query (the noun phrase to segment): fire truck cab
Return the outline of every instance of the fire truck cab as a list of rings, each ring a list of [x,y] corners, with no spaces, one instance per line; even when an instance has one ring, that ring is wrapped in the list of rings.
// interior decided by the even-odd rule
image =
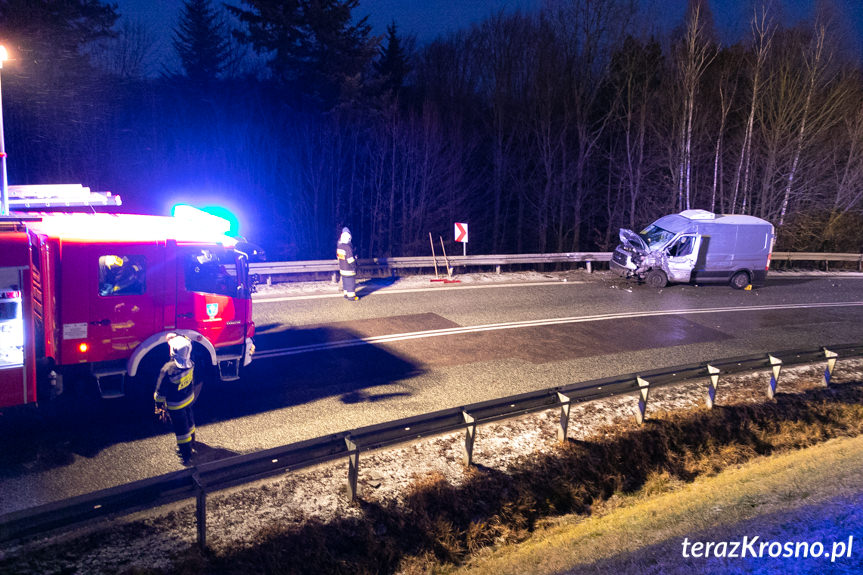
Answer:
[[[250,362],[254,351],[251,291],[247,253],[242,242],[192,220],[171,217],[105,213],[44,213],[0,220],[0,407],[41,401],[62,392],[64,377],[79,379],[93,377],[103,398],[123,396],[129,379],[139,375],[145,366],[158,369],[167,359],[166,335],[172,332],[188,336],[193,341],[193,359],[224,380],[238,380],[241,368]],[[149,387],[155,382],[145,380],[140,383]]]

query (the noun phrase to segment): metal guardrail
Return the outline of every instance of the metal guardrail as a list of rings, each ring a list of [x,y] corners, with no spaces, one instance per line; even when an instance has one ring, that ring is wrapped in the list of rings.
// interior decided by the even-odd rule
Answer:
[[[823,381],[829,386],[836,359],[863,356],[863,344],[846,344],[811,350],[778,352],[723,359],[714,362],[683,365],[571,384],[472,404],[333,434],[263,451],[202,464],[192,468],[0,516],[0,542],[9,542],[60,530],[69,530],[88,523],[192,498],[197,500],[196,509],[198,544],[206,547],[206,495],[210,493],[288,471],[294,471],[337,459],[348,459],[348,485],[351,498],[357,497],[360,453],[419,440],[431,436],[464,431],[464,464],[471,465],[477,425],[550,409],[560,409],[560,422],[556,433],[560,442],[566,439],[571,405],[633,392],[637,397],[636,419],[640,423],[644,422],[650,389],[700,378],[709,379],[707,406],[713,408],[720,376],[768,369],[770,374],[766,397],[773,399],[782,366],[826,362]]]
[[[584,263],[589,271],[592,271],[592,262],[609,262],[612,256],[612,252],[571,252],[573,253],[484,255],[451,256],[446,259],[440,257],[436,260],[429,256],[362,259],[358,262],[361,267],[387,269],[391,271],[410,268],[417,269],[429,269],[436,266],[447,272],[447,262],[450,268],[473,266],[481,267],[494,266],[499,274],[501,266],[524,264],[557,263]],[[337,260],[319,260],[251,263],[251,272],[267,278],[277,275],[292,275],[290,274],[338,272]],[[810,261],[825,262],[825,267],[829,267],[829,262],[857,262],[859,271],[863,272],[863,254],[852,253],[780,252],[773,252],[772,262],[787,261]]]
[[[499,270],[500,266],[522,264],[553,263],[586,263],[589,268],[593,261],[610,261],[612,252],[579,252],[577,253],[527,254],[480,255],[438,257],[426,256],[361,259],[358,263],[361,267],[393,270],[402,269],[420,269],[438,267],[445,271],[448,263],[450,267],[481,266],[495,266]],[[331,260],[319,260],[276,262],[262,262],[250,264],[251,272],[264,276],[334,272],[338,271],[337,259]]]

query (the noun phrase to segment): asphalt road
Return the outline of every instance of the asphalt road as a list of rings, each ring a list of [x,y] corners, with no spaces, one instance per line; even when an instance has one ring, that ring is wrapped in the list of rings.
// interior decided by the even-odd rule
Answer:
[[[400,290],[384,281],[362,285],[359,303],[319,294],[297,297],[265,296],[255,302],[258,356],[239,382],[208,385],[195,407],[202,461],[254,451],[338,431],[526,391],[658,367],[754,353],[860,341],[863,336],[863,277],[772,278],[764,289],[737,291],[724,287],[671,286],[659,291],[626,283],[606,274],[588,274],[572,273],[566,283],[556,277],[543,284],[478,286],[429,284],[429,289]],[[151,383],[122,400],[105,401],[89,396],[66,397],[39,410],[7,411],[0,418],[0,514],[180,469],[169,427],[155,421],[150,411]]]

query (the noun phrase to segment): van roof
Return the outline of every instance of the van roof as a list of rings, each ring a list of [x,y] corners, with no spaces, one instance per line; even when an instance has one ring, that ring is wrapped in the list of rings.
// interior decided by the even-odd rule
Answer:
[[[718,223],[745,225],[759,225],[770,224],[765,220],[750,215],[734,214],[729,215],[719,215],[714,221]]]
[[[660,227],[674,233],[683,232],[691,228],[692,224],[697,224],[701,226],[718,224],[723,225],[771,225],[769,222],[753,216],[736,214],[730,215],[717,215],[713,218],[704,217],[704,214],[709,214],[709,212],[698,210],[702,213],[697,217],[691,218],[683,214],[673,214],[665,216],[656,221],[655,224]]]
[[[231,249],[236,244],[236,240],[220,231],[214,231],[188,221],[173,217],[148,215],[101,213],[40,213],[41,221],[27,222],[27,227],[38,234],[60,239],[65,241],[103,243],[118,242],[125,243],[138,242],[145,243],[174,240],[180,243],[201,243],[220,244]]]

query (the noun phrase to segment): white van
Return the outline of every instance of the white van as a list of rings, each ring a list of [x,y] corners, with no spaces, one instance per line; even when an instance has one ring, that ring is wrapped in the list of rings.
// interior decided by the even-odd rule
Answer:
[[[613,253],[610,268],[623,277],[635,277],[655,288],[664,287],[668,282],[683,283],[729,283],[734,289],[743,289],[750,285],[759,286],[765,283],[774,241],[774,228],[769,222],[753,216],[741,215],[719,215],[703,210],[686,210],[678,214],[667,215],[657,220],[638,233],[625,229],[620,230],[620,244]]]

